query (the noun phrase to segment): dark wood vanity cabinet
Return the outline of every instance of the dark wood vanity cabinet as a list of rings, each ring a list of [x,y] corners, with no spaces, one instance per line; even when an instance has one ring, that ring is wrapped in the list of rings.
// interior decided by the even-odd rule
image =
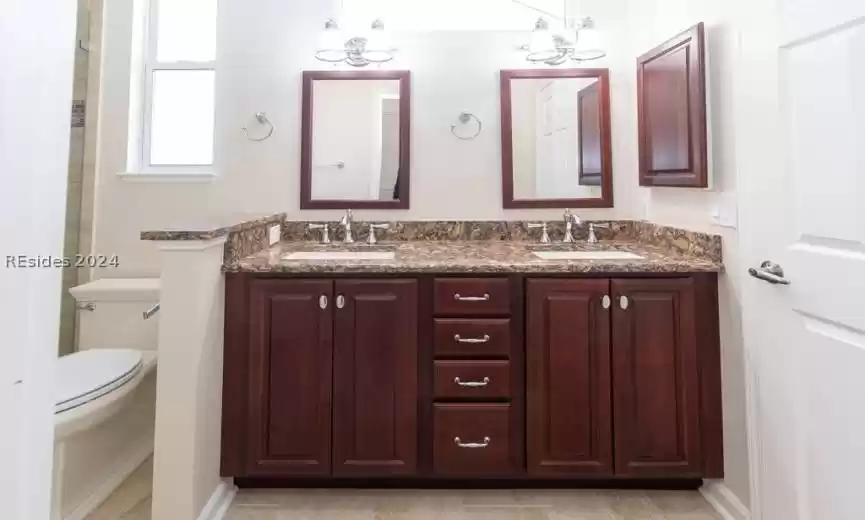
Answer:
[[[685,278],[665,280],[612,280],[613,310],[612,343],[616,474],[636,477],[701,476],[699,416],[700,394],[693,279]]]
[[[417,280],[302,280],[254,279],[249,282],[248,339],[242,346],[248,354],[247,389],[226,389],[225,400],[228,410],[241,407],[238,401],[246,397],[246,424],[223,424],[229,440],[241,438],[237,430],[246,426],[246,456],[222,455],[243,474],[262,476],[389,476],[415,473],[417,456]],[[228,313],[227,330],[230,335],[235,321],[244,317]],[[233,381],[229,373],[240,367],[225,366],[227,383]],[[227,362],[232,361],[231,352],[227,352]]]
[[[418,369],[417,280],[337,280],[335,284],[334,337],[333,474],[349,476],[410,475],[416,471],[417,449]]]
[[[616,278],[593,275],[468,277],[435,275],[357,279],[348,277],[272,278],[233,272],[227,275],[222,474],[255,485],[282,479],[394,477],[428,479],[694,479],[723,477],[717,291],[715,273],[626,275]]]
[[[613,455],[610,353],[610,311],[604,308],[604,297],[609,298],[609,279],[529,279],[527,283],[527,461],[529,474],[549,476],[613,476]]]

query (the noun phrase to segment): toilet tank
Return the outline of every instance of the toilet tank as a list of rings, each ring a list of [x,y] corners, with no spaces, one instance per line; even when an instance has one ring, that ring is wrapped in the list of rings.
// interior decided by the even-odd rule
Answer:
[[[160,282],[158,278],[119,278],[115,279],[102,279],[71,288],[70,292],[76,300],[77,310],[77,350],[85,350],[99,348],[118,348],[157,351],[158,323],[159,317],[158,313],[145,321],[143,313],[159,302]]]

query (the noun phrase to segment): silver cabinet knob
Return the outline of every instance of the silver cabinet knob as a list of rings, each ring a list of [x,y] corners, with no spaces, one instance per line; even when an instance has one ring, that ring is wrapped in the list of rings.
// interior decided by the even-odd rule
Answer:
[[[629,306],[629,300],[627,296],[620,296],[619,300],[620,308],[624,310],[626,310]]]
[[[790,281],[784,277],[784,271],[780,265],[770,261],[764,261],[759,268],[750,268],[748,272],[752,277],[777,285],[790,285]]]
[[[345,306],[345,299],[344,295],[338,295],[336,299],[336,304],[338,309],[343,309]]]
[[[611,306],[611,299],[609,295],[604,295],[602,299],[602,305],[603,309],[609,309]]]
[[[319,299],[319,305],[321,309],[326,309],[328,305],[328,299],[326,295],[321,295]]]

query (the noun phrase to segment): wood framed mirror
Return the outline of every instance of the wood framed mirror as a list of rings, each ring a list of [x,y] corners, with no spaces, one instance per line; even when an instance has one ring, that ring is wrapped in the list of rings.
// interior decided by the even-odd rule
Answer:
[[[548,70],[501,70],[502,161],[503,208],[613,208],[612,161],[609,76],[609,69],[564,69]]]
[[[411,92],[409,71],[304,71],[302,92],[301,209],[408,209],[410,189],[410,146]]]

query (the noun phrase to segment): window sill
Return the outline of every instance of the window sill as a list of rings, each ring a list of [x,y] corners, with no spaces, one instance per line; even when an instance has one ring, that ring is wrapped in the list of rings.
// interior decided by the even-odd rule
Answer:
[[[214,181],[218,177],[215,172],[121,172],[116,175],[122,180],[130,182],[161,183],[209,183]]]

